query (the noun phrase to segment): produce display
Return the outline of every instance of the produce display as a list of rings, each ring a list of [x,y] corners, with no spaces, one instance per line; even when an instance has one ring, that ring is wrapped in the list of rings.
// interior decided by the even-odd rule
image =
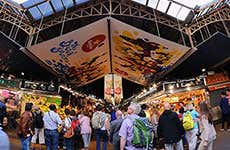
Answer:
[[[33,103],[33,105],[37,106],[44,112],[45,112],[49,111],[49,105],[51,104],[55,104],[57,109],[57,113],[59,114],[61,118],[63,118],[65,117],[64,108],[62,108],[60,107],[61,103],[61,97],[59,96],[54,96],[38,94],[30,93],[22,93],[21,100],[22,104],[21,102],[21,110],[24,110],[25,104],[26,103]]]

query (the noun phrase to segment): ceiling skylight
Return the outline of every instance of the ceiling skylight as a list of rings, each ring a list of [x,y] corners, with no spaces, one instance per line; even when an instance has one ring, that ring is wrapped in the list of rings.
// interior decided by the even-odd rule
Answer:
[[[158,6],[157,5],[157,10],[158,10],[165,13],[167,9],[170,2],[167,0],[160,0]]]
[[[146,5],[146,1],[148,0],[133,0],[136,2],[140,3],[144,5]]]
[[[24,3],[25,2],[29,0],[12,0],[12,1],[17,3],[20,4]]]
[[[146,0],[132,0],[134,1],[155,9],[156,9],[164,13],[166,13],[171,16],[179,19],[180,20],[184,21],[191,10],[195,8],[196,6],[203,7],[213,2],[218,1],[216,0],[148,0],[146,5]]]

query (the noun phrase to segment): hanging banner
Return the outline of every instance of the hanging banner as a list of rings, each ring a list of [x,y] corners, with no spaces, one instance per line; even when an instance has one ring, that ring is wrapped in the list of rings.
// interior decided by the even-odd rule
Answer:
[[[151,77],[161,76],[160,75],[165,72],[173,66],[190,48],[170,41],[151,34],[131,26],[124,23],[115,19],[111,18],[111,27],[112,59],[113,73],[117,74],[125,78],[143,85],[147,84],[147,80]]]
[[[122,80],[123,79],[119,76],[115,74],[109,74],[105,76],[104,81],[104,100],[105,98],[108,103],[111,103],[115,105],[115,104],[119,104],[121,100],[123,97]]]
[[[49,66],[55,71],[59,74],[65,76],[73,83],[77,86],[84,85],[100,78],[109,73],[110,69],[109,68],[109,46],[108,37],[107,18],[105,18],[88,25],[59,37],[46,41],[28,48],[32,53]]]
[[[104,79],[104,98],[108,103],[112,103],[115,104],[113,100],[115,100],[111,98],[113,97],[112,95],[114,94],[113,85],[113,78],[112,74],[109,74],[105,76]]]
[[[120,103],[122,98],[123,98],[123,94],[122,81],[122,77],[119,76],[114,74],[114,100],[116,104],[119,104]]]

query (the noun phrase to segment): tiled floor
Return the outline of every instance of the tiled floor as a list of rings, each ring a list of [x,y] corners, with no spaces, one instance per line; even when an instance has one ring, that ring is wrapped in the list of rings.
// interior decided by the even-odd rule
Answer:
[[[230,150],[230,132],[221,132],[220,133],[219,128],[217,128],[217,138],[214,144],[214,149],[212,150]],[[21,148],[20,142],[16,135],[17,134],[10,132],[12,133],[9,133],[11,145],[11,150],[20,150]],[[93,150],[97,149],[95,147],[95,141],[92,141],[90,145],[89,150]],[[112,150],[112,145],[108,145],[108,150]],[[44,146],[41,148],[45,150],[45,146]]]

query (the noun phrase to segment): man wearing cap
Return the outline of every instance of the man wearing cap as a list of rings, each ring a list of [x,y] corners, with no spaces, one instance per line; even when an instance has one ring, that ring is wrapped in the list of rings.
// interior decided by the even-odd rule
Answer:
[[[132,141],[134,134],[133,130],[133,126],[134,120],[139,118],[138,114],[140,113],[141,109],[140,105],[136,103],[131,103],[127,111],[128,115],[124,120],[122,123],[119,133],[120,139],[120,150],[143,150],[146,148],[137,148],[132,145]]]

